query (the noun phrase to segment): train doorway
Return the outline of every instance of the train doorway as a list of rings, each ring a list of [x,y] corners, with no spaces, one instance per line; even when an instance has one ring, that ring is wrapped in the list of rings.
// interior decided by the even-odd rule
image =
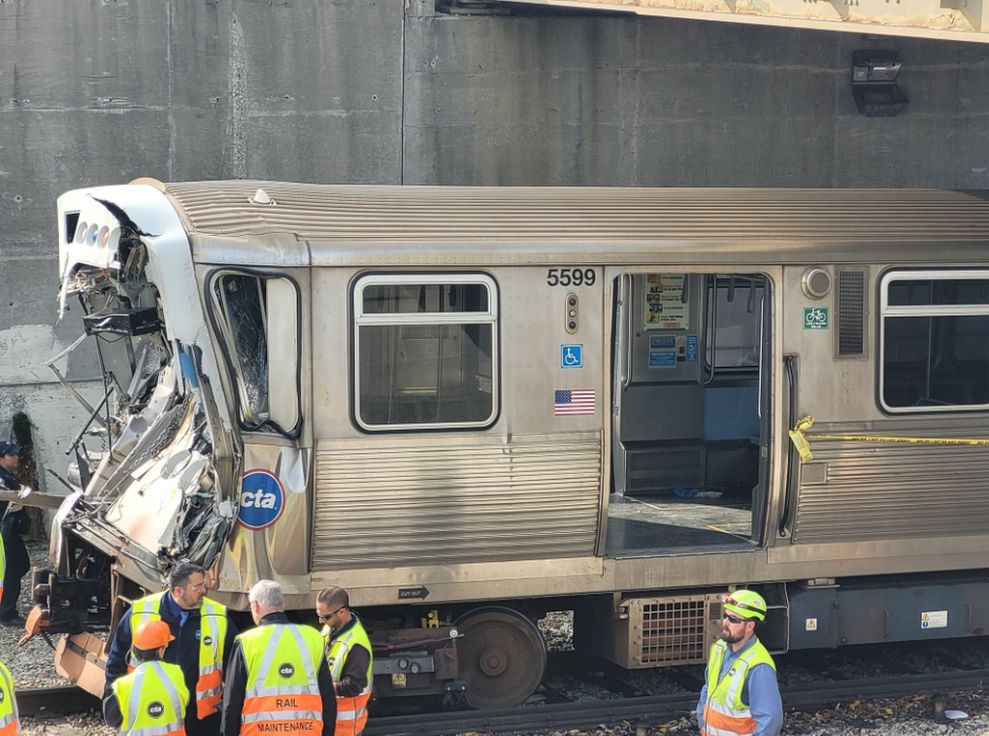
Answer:
[[[604,554],[613,557],[687,553],[700,550],[752,548],[759,545],[767,498],[771,330],[769,278],[760,273],[622,273],[613,282],[611,449],[612,467]]]

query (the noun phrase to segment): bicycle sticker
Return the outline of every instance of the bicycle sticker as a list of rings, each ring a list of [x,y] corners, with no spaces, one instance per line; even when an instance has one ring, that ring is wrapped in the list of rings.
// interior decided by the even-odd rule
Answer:
[[[803,307],[803,326],[805,330],[824,330],[829,329],[829,316],[827,307]]]

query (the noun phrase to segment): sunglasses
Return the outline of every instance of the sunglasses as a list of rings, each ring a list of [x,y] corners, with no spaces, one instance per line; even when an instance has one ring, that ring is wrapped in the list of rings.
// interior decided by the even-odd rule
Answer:
[[[742,623],[746,620],[729,613],[724,613],[723,618],[733,624],[738,624]]]
[[[343,607],[341,607],[332,612],[325,615],[321,615],[317,614],[318,621],[325,623],[332,619],[336,614],[343,610]]]

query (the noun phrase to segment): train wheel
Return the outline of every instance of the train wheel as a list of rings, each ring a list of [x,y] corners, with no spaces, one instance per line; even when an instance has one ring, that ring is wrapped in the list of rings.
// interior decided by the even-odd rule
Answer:
[[[510,608],[491,607],[472,611],[460,618],[456,625],[462,637],[457,639],[458,664],[461,678],[467,682],[467,702],[472,708],[483,709],[507,708],[522,703],[541,683],[546,663],[546,646],[540,631],[530,620]]]

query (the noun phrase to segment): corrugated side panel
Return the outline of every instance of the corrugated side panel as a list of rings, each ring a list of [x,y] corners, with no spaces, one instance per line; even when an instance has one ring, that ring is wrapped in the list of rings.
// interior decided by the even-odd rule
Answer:
[[[984,533],[989,526],[989,455],[984,447],[960,447],[817,440],[810,439],[815,464],[823,463],[826,468],[802,473],[803,478],[811,477],[814,482],[801,481],[793,536],[795,542],[830,542],[937,537]]]
[[[561,438],[515,436],[508,442],[414,439],[389,437],[376,444],[327,443],[317,448],[315,463],[315,503],[312,570],[319,571],[342,569],[538,559],[592,555],[596,539],[601,479],[601,436],[597,435]]]

